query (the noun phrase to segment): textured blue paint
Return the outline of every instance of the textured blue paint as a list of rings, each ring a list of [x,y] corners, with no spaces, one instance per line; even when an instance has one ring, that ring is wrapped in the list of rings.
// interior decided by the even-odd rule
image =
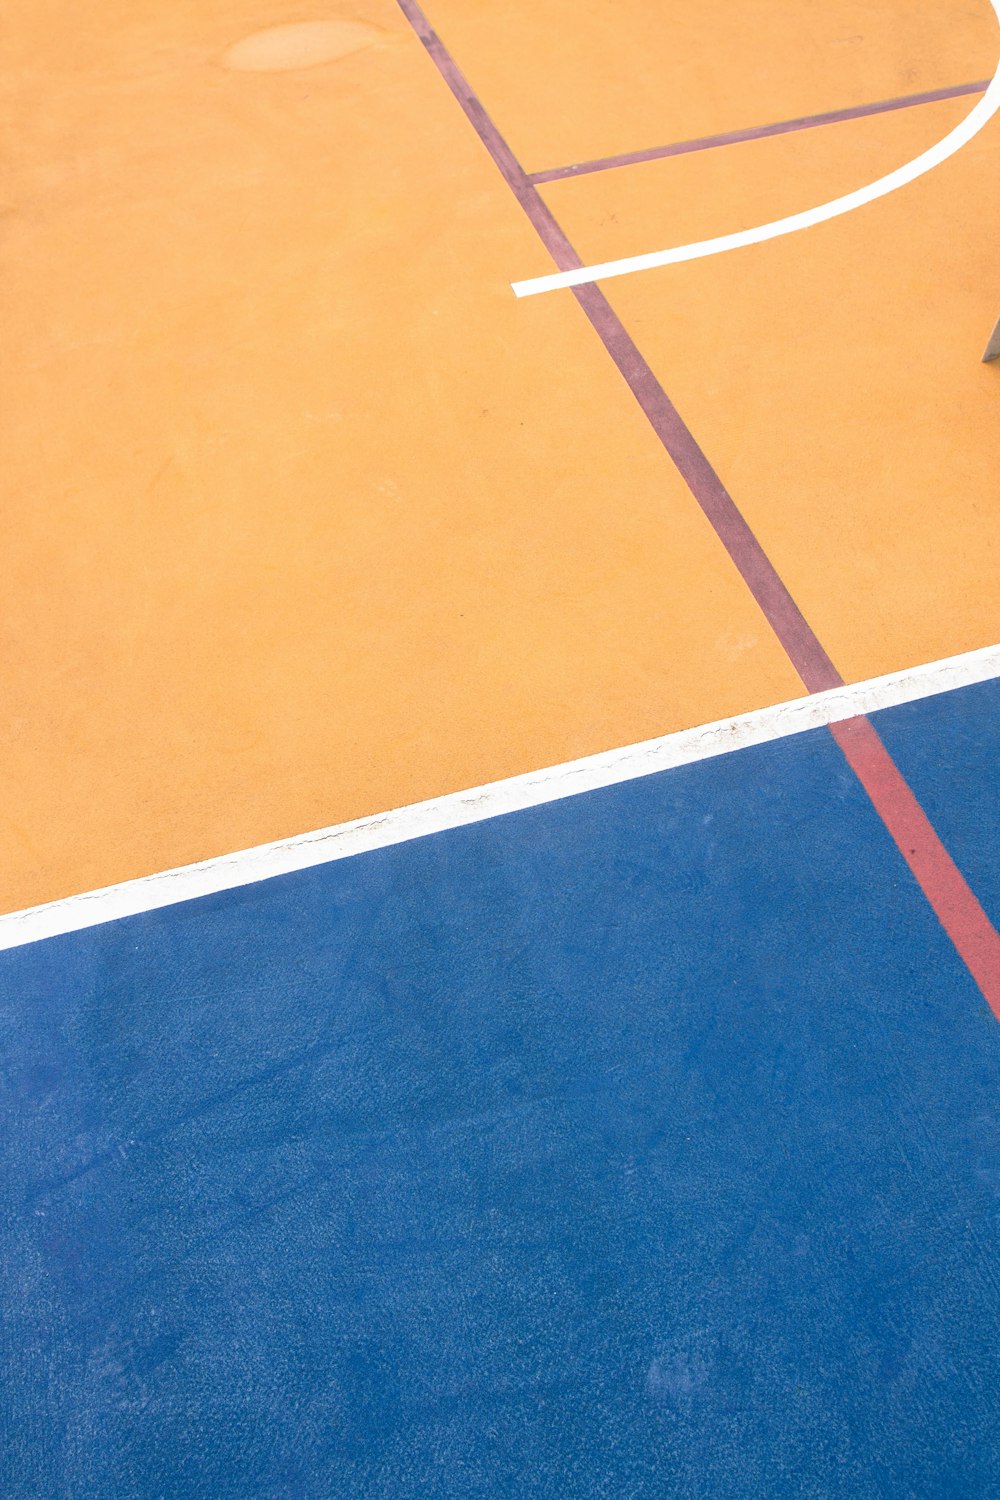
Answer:
[[[825,730],[787,741],[23,950],[0,958],[0,1033],[4,1058],[2,1440],[5,1496],[107,1500],[535,1497],[544,1500],[782,1497],[994,1497],[998,1470],[996,1090],[1000,1033]]]

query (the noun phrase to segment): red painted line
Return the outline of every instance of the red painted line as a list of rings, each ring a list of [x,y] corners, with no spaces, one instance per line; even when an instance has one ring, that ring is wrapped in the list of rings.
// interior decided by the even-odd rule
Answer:
[[[602,171],[818,127],[984,92],[989,80],[956,85],[756,127],[751,127],[545,170],[529,174],[528,181],[537,185]]]
[[[810,693],[841,685],[843,680],[730,495],[605,296],[595,284],[587,284],[571,290],[751,592]],[[962,959],[1000,1020],[1000,939],[871,725],[866,719],[853,719],[829,727]],[[581,263],[574,249],[415,0],[397,0],[401,8],[560,270],[577,268]]]
[[[938,836],[872,724],[863,717],[830,724],[829,729],[893,839],[948,936],[996,1016],[1000,1021],[1000,937]]]

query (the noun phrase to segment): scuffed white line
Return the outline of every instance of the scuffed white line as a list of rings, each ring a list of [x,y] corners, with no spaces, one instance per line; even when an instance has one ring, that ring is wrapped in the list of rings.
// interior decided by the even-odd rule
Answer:
[[[985,93],[972,110],[949,134],[915,159],[868,185],[814,208],[749,229],[698,242],[519,281],[511,283],[514,293],[519,298],[630,274],[634,272],[688,261],[759,243],[806,229],[857,209],[903,187],[938,166],[968,143],[988,122],[1000,107],[1000,63],[998,59],[997,68]],[[1000,0],[989,1],[1000,24]]]
[[[0,916],[0,950],[8,949],[385,847],[768,742],[859,715],[1000,677],[1000,644],[969,653],[801,698],[724,720],[367,817]]]

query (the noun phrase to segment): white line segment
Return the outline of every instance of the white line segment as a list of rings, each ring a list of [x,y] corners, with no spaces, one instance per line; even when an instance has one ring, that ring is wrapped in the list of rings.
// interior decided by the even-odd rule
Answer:
[[[1000,677],[1000,644],[951,658],[815,694],[709,724],[393,810],[0,916],[0,950],[9,949],[440,832],[790,736],[840,721]]]
[[[788,235],[853,211],[899,189],[937,167],[967,144],[1000,109],[1000,59],[986,92],[960,124],[927,151],[877,181],[817,207],[746,230],[666,249],[514,282],[512,288],[518,298],[613,278],[639,271],[698,259]],[[1000,24],[1000,0],[989,0],[997,19]]]

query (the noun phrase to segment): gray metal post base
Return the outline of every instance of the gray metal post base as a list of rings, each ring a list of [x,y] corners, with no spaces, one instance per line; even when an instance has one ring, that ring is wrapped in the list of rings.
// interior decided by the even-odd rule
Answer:
[[[1000,320],[994,329],[982,358],[983,362],[990,362],[1000,358]]]

